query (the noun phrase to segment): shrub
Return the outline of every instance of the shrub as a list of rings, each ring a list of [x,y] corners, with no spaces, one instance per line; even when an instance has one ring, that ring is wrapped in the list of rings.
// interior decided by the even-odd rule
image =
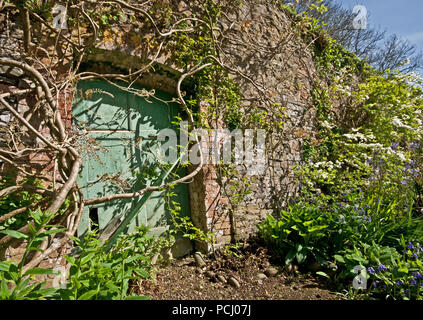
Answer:
[[[93,299],[98,300],[145,299],[148,297],[139,297],[128,294],[129,288],[129,283],[131,279],[150,278],[149,272],[152,268],[151,261],[152,255],[156,253],[158,247],[155,246],[156,240],[152,237],[147,235],[148,228],[142,227],[132,234],[121,236],[117,242],[108,253],[105,251],[106,243],[98,238],[95,232],[90,233],[82,240],[73,237],[75,243],[78,247],[76,256],[68,255],[64,257],[71,265],[68,283],[68,287],[58,291],[60,299],[81,300]]]
[[[330,258],[332,252],[336,252],[336,248],[338,241],[330,241],[338,236],[333,232],[336,230],[337,218],[330,210],[326,210],[317,205],[301,202],[294,205],[290,206],[289,210],[281,210],[279,220],[270,215],[267,216],[264,222],[258,225],[259,233],[265,242],[270,248],[275,256],[280,259],[286,264],[294,263],[303,264],[314,259],[325,265]]]
[[[372,245],[364,244],[353,249],[348,249],[335,256],[336,261],[341,268],[338,277],[350,281],[356,274],[353,269],[355,266],[360,265],[366,269],[367,289],[365,293],[367,297],[389,299],[413,299],[422,300],[423,272],[423,256],[422,247],[418,244],[415,245],[411,242],[406,243],[402,238],[402,243],[404,247],[402,254],[392,247],[376,245],[373,241]]]
[[[107,242],[98,239],[96,231],[89,233],[84,239],[72,238],[77,246],[72,255],[64,256],[71,266],[66,285],[60,288],[45,288],[45,282],[40,282],[34,275],[59,274],[54,270],[36,267],[23,272],[24,262],[29,254],[36,249],[39,244],[48,236],[66,230],[60,226],[48,225],[53,215],[49,215],[38,209],[37,211],[30,211],[30,215],[34,222],[34,227],[30,227],[30,234],[27,235],[11,229],[2,230],[1,233],[27,241],[26,250],[21,260],[17,262],[11,261],[0,261],[0,300],[19,300],[24,299],[28,300],[51,299],[71,300],[104,299],[112,300],[119,299],[147,299],[147,297],[133,295],[129,290],[130,279],[140,279],[149,278],[152,271],[152,258],[161,251],[163,247],[169,244],[166,237],[157,239],[148,235],[149,228],[145,227],[140,227],[132,234],[120,236],[117,242],[110,250],[106,251]]]
[[[6,261],[0,261],[0,300],[36,300],[52,298],[56,295],[57,290],[53,288],[44,288],[45,282],[41,283],[34,278],[34,275],[56,274],[53,270],[36,267],[28,270],[24,272],[24,263],[30,253],[36,251],[38,246],[48,236],[66,230],[58,226],[48,224],[54,216],[45,213],[40,210],[34,211],[29,210],[30,214],[35,224],[29,228],[30,232],[29,235],[21,233],[12,229],[1,230],[0,233],[11,236],[17,239],[22,239],[27,242],[25,251],[20,262]],[[45,227],[51,229],[48,231],[43,231]]]

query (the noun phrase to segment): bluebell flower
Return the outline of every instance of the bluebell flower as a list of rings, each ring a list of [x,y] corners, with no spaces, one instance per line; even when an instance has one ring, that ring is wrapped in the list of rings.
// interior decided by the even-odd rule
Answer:
[[[404,178],[401,182],[401,184],[406,185],[408,184],[407,180],[405,179]]]
[[[370,267],[369,266],[368,271],[369,273],[373,275],[374,273],[375,275],[375,271],[374,268]]]
[[[419,144],[416,142],[412,142],[409,146],[410,149],[415,149],[419,147]]]
[[[406,248],[412,250],[416,249],[415,248],[413,244],[411,243],[413,242],[410,242],[408,243]]]
[[[417,285],[417,281],[413,278],[412,278],[409,283],[411,284],[409,285]]]
[[[412,276],[416,279],[418,279],[423,278],[423,275],[419,272],[415,273],[413,273]]]
[[[413,253],[411,258],[414,260],[418,259],[418,257],[417,253]]]
[[[401,280],[397,280],[399,281],[396,281],[396,283],[398,286],[402,286],[404,284]]]
[[[383,272],[388,270],[388,268],[382,264],[383,265],[378,266],[378,271]]]
[[[395,150],[399,147],[399,144],[396,142],[395,142],[391,144],[391,148]]]
[[[380,282],[381,281],[377,280],[373,282],[373,287],[376,288],[377,288]]]

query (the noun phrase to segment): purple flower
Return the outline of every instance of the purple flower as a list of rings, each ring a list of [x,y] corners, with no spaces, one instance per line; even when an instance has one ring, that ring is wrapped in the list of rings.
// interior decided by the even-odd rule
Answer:
[[[419,272],[415,273],[412,274],[413,278],[418,279],[423,278],[423,275]]]
[[[368,271],[369,273],[373,275],[374,273],[375,275],[375,271],[374,268],[370,267],[369,266]]]
[[[384,272],[388,270],[386,266],[382,265],[378,266],[378,271],[380,272]]]
[[[402,286],[404,284],[401,280],[397,280],[399,281],[396,281],[396,283],[398,286]]]
[[[419,256],[415,253],[413,253],[411,258],[414,260],[416,260],[418,257]]]
[[[409,283],[411,284],[409,285],[417,285],[417,281],[413,278],[412,278]]]
[[[380,281],[377,280],[373,282],[373,287],[376,288],[377,288],[380,282]]]
[[[399,147],[399,144],[396,142],[395,142],[391,144],[391,148],[395,150]]]
[[[415,248],[412,243],[413,242],[409,242],[406,248],[412,250],[416,249]]]
[[[412,142],[409,146],[410,149],[415,149],[419,147],[419,144],[416,142]]]

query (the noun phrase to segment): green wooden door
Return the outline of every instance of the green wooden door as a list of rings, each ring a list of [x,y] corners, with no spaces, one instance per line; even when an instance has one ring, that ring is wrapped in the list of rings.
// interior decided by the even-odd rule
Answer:
[[[157,154],[160,146],[156,138],[159,131],[166,128],[173,128],[172,122],[178,114],[178,105],[157,100],[153,98],[149,101],[119,89],[104,81],[95,81],[78,82],[78,93],[73,106],[73,123],[77,127],[88,131],[88,139],[82,149],[83,166],[79,176],[79,186],[88,186],[82,190],[85,198],[94,198],[111,194],[129,192],[142,187],[160,183],[164,173],[168,168],[164,167],[157,159]],[[112,221],[116,222],[117,218],[123,219],[129,215],[136,214],[129,228],[130,233],[135,226],[144,225],[150,226],[153,233],[159,234],[168,229],[170,223],[165,199],[164,192],[153,192],[146,202],[141,204],[142,197],[126,200],[118,200],[86,208],[78,229],[78,235],[83,236],[90,228],[90,220],[97,220],[100,231],[105,230]],[[182,208],[182,215],[189,215],[189,208],[188,189],[186,184],[176,186],[175,190],[176,196],[172,199],[180,203]],[[171,101],[171,96],[165,93],[156,91],[155,96],[164,101]],[[101,181],[93,184],[102,177]],[[185,173],[179,170],[179,174]]]

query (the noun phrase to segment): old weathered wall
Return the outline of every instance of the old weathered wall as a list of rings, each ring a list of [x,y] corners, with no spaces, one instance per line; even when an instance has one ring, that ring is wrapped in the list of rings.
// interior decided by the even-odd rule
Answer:
[[[237,9],[220,16],[218,25],[222,33],[220,52],[222,61],[232,68],[231,77],[240,86],[242,97],[242,105],[246,128],[256,129],[248,120],[259,110],[265,111],[265,117],[268,121],[265,172],[258,174],[247,173],[247,167],[237,166],[238,174],[229,178],[222,175],[218,167],[211,165],[205,165],[189,186],[192,219],[195,224],[205,230],[215,232],[217,245],[231,242],[231,225],[228,212],[234,211],[238,239],[245,239],[255,232],[257,223],[263,220],[267,214],[276,212],[287,204],[298,189],[293,176],[293,167],[302,163],[301,149],[304,139],[313,135],[313,128],[315,116],[311,95],[311,91],[316,74],[310,50],[311,44],[305,43],[295,30],[294,22],[279,8],[270,1],[262,0],[247,0]],[[149,46],[149,34],[123,25],[118,28],[112,28],[103,34],[103,40],[87,61],[92,71],[107,71],[105,66],[126,70],[140,68],[156,53],[155,48]],[[138,82],[143,85],[159,89],[174,94],[177,76],[183,71],[174,62],[173,52],[164,49],[162,54],[158,57],[155,70],[143,75]],[[236,208],[232,207],[230,192],[226,187],[236,180],[240,180],[245,177],[251,191]],[[191,14],[190,1],[174,1],[174,9],[186,14]],[[10,55],[4,48],[14,48],[7,44],[10,38],[2,33],[1,39],[2,43],[1,55],[6,56]],[[22,37],[22,32],[10,29],[14,37]],[[61,106],[62,112],[70,105],[68,101]],[[69,111],[62,115],[69,121]],[[57,72],[65,72],[66,68],[62,66]],[[221,122],[214,127],[225,127]],[[22,43],[19,39],[12,43]]]
[[[254,175],[248,177],[252,191],[238,207],[236,211],[236,224],[239,239],[245,239],[256,231],[256,226],[267,214],[286,206],[289,199],[296,194],[298,187],[293,178],[293,167],[302,163],[302,146],[304,138],[312,136],[315,116],[311,95],[311,90],[316,74],[311,54],[307,46],[294,32],[295,26],[284,13],[268,1],[245,1],[238,12],[222,19],[221,26],[224,31],[226,39],[223,49],[223,56],[235,69],[243,72],[243,76],[235,75],[235,79],[240,85],[243,96],[242,103],[244,114],[251,113],[252,108],[259,106],[267,109],[269,122],[275,127],[279,120],[272,119],[275,105],[280,104],[287,114],[283,119],[283,129],[267,128],[266,163],[265,173]],[[228,211],[227,201],[223,195],[207,212],[211,229],[212,216],[221,216],[223,212]],[[210,203],[219,191],[214,187],[210,187],[210,191],[206,191],[206,203]],[[227,242],[229,233],[228,225],[224,224],[221,240]],[[263,94],[273,98],[274,105],[264,104]],[[238,167],[240,173],[238,179],[242,178],[246,172],[246,168]],[[263,90],[257,90],[258,85]],[[213,173],[208,175],[213,179]],[[210,181],[207,186],[214,182]]]

